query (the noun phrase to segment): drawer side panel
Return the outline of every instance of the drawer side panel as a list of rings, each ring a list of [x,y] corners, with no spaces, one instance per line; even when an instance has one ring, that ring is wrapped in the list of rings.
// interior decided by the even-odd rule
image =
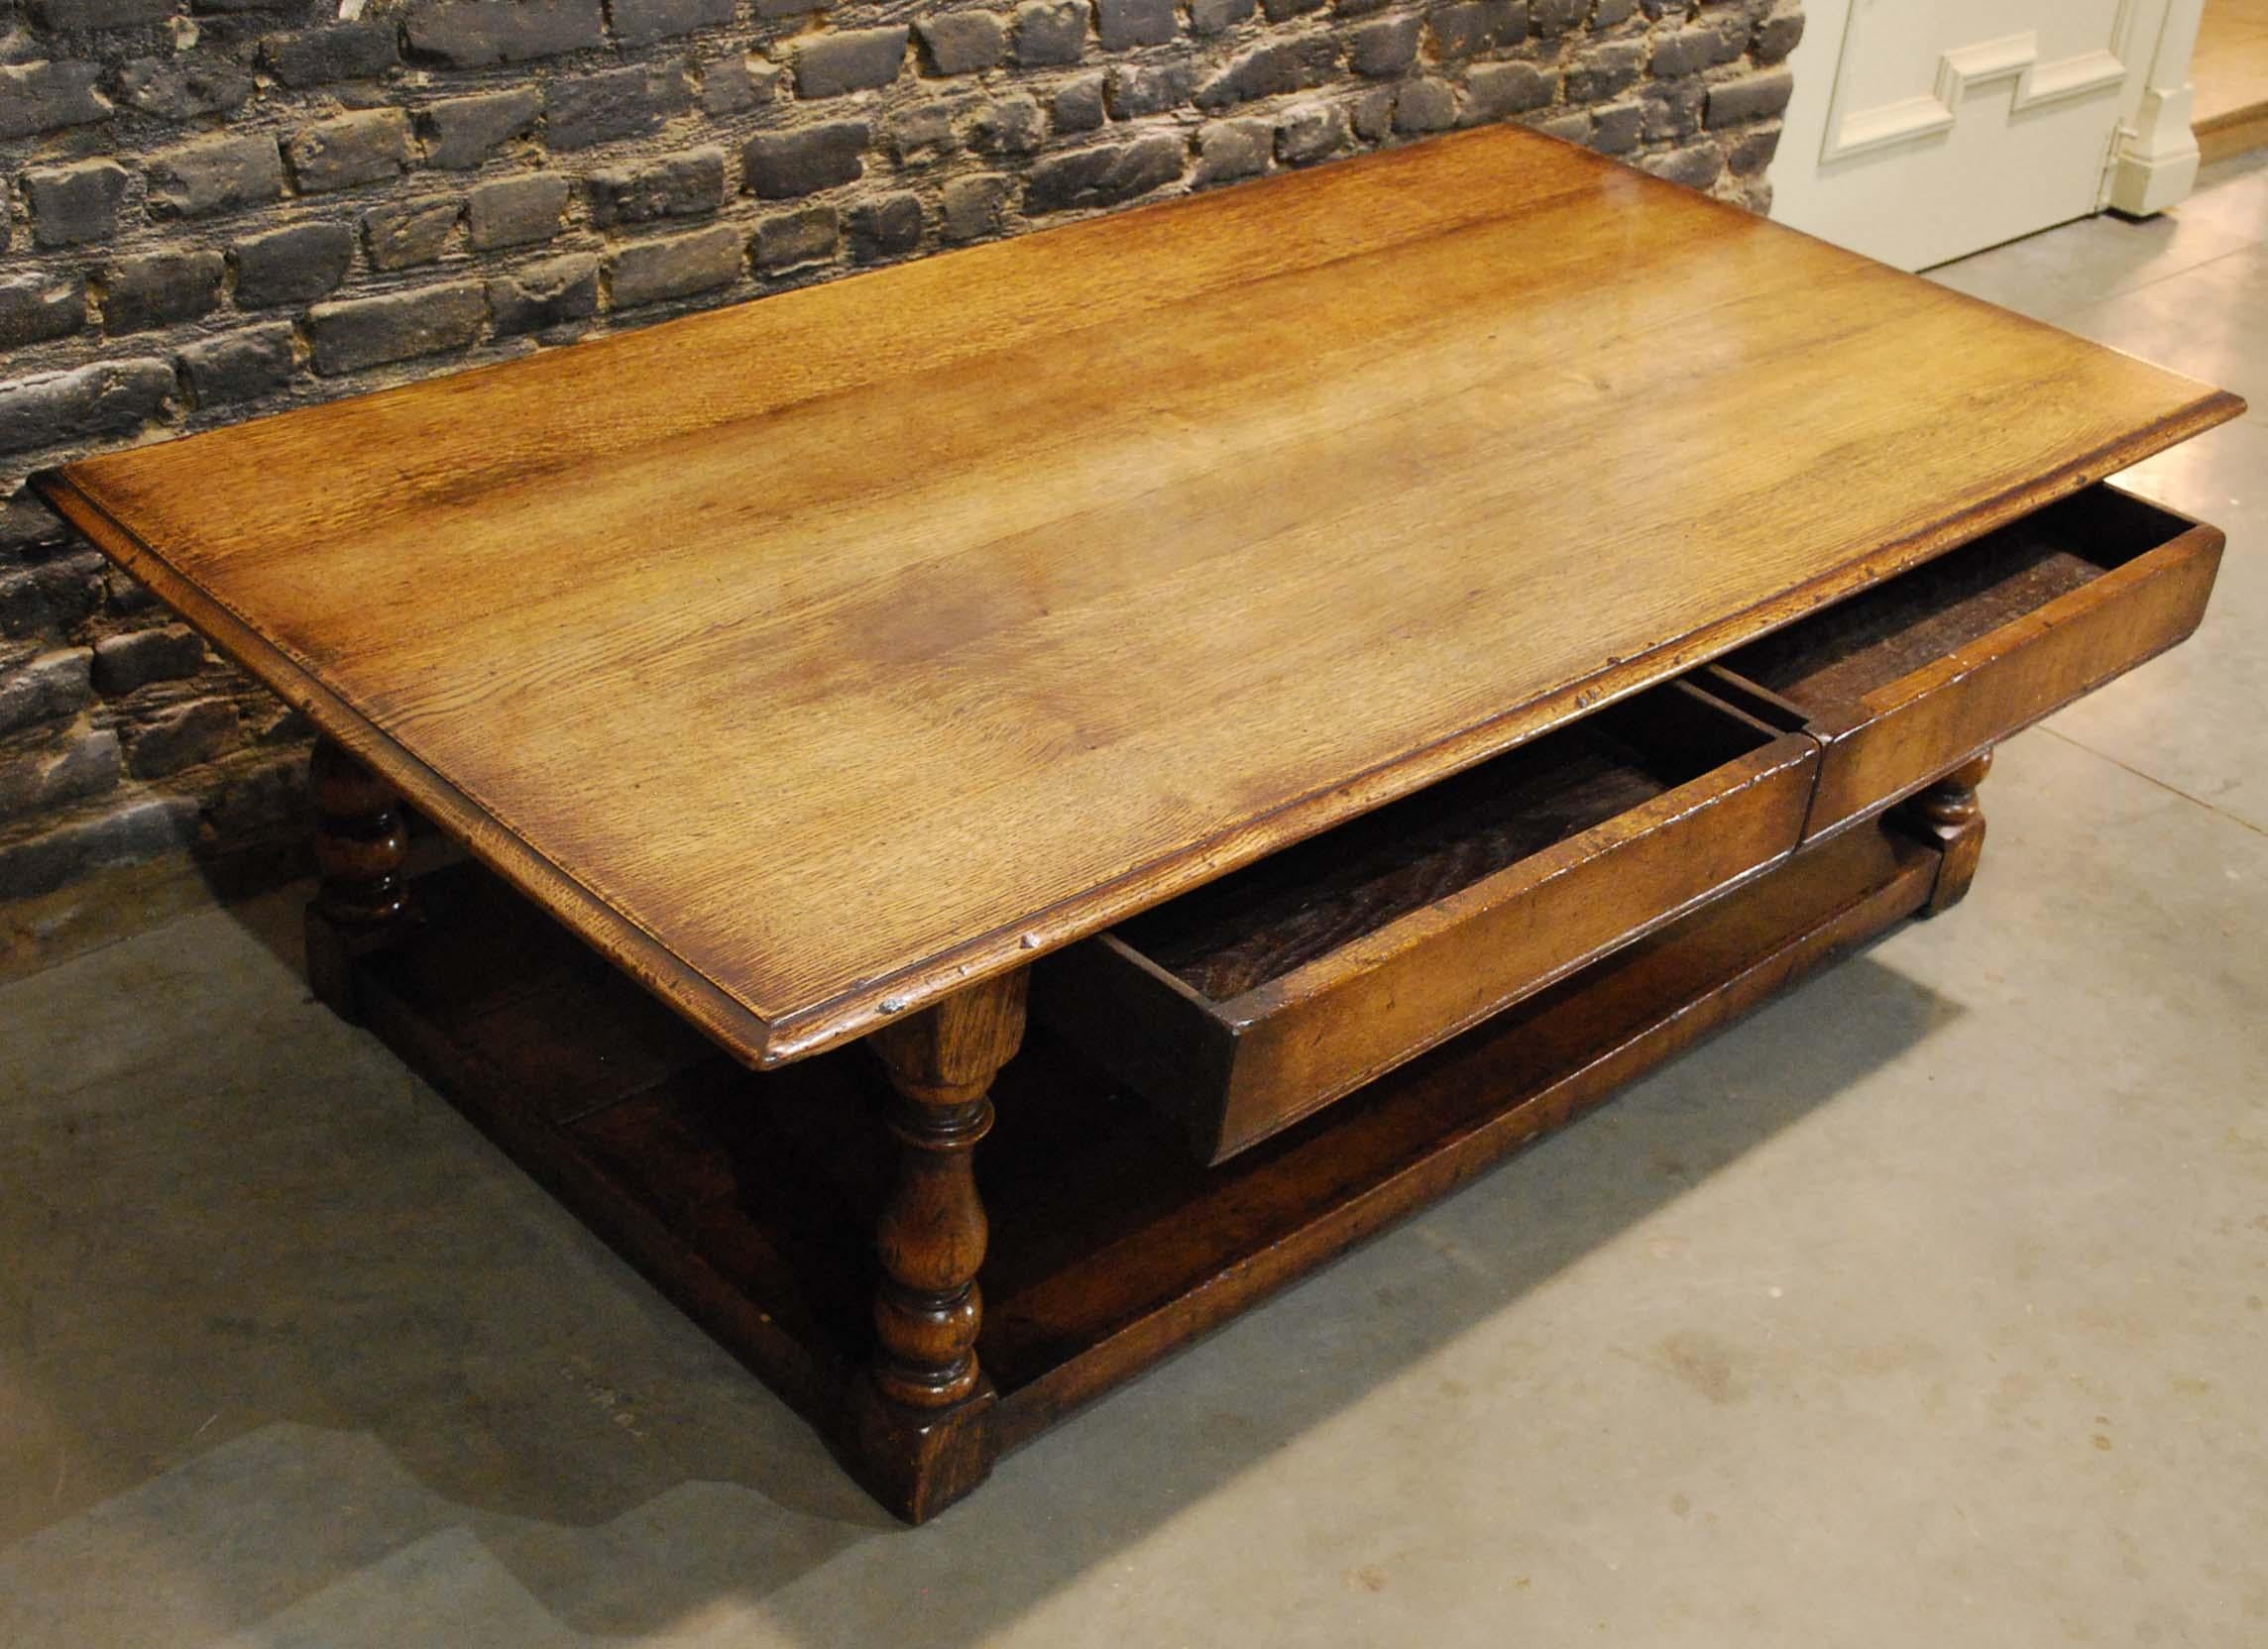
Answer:
[[[2215,528],[2199,526],[1932,665],[1868,694],[1849,714],[1835,707],[1815,707],[1825,750],[1807,839],[1824,835],[1893,804],[1987,746],[2019,730],[2184,640],[2202,621],[2225,540]]]
[[[1231,1154],[1604,954],[1785,858],[1797,843],[1813,785],[1816,746],[1806,737],[1790,735],[1567,845],[1569,852],[1533,885],[1518,886],[1531,869],[1522,865],[1395,925],[1331,966],[1306,969],[1224,1007],[1238,1028],[1214,1159]]]

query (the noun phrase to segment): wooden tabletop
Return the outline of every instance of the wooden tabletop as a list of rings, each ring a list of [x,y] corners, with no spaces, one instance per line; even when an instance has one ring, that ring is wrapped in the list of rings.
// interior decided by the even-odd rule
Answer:
[[[1887,270],[1559,143],[1499,127],[998,243],[414,385],[75,464],[41,483],[64,511],[229,650],[525,889],[753,1063],[773,1063],[833,1044],[1673,673],[2239,412],[2235,398]]]

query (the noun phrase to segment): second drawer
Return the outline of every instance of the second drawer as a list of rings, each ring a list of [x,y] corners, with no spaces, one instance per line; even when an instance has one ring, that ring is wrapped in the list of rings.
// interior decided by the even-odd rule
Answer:
[[[1818,748],[1680,683],[1652,690],[1190,894],[1039,964],[1034,976],[1033,1012],[1186,1125],[1200,1157],[1216,1162],[1791,853],[1812,793]]]
[[[1825,747],[1806,839],[1827,834],[1882,810],[1992,744],[2187,637],[2203,616],[2221,554],[2222,534],[2109,486],[2097,486],[1742,648],[1702,675],[1733,701],[1806,724]]]

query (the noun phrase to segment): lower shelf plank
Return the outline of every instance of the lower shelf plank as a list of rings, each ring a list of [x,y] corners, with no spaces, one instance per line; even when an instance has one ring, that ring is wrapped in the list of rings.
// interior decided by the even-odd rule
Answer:
[[[1937,854],[1877,828],[1799,859],[1757,884],[1599,963],[1217,1168],[1194,1168],[1177,1146],[1169,1159],[1138,1158],[1100,1143],[1088,1173],[1058,1167],[1059,1183],[1088,1199],[1083,1220],[1062,1207],[1054,1243],[996,1226],[999,1278],[987,1277],[986,1354],[1002,1390],[1005,1441],[1017,1442],[1271,1293],[1455,1188],[1784,988],[1918,910],[1934,882]],[[1093,1205],[1097,1187],[1124,1186],[1119,1213]],[[1051,1245],[1060,1255],[1035,1266],[1034,1257]]]
[[[1477,1173],[1921,907],[1935,879],[1936,852],[1887,828],[1854,830],[1503,1015],[1217,1168],[1194,1163],[1179,1131],[1037,1032],[996,1087],[997,1127],[977,1153],[979,1186],[993,1225],[979,1356],[999,1391],[999,1443],[1012,1445]],[[868,1242],[890,1171],[878,1113],[886,1088],[856,1046],[767,1074],[742,1070],[483,871],[460,865],[418,884],[423,923],[400,947],[357,961],[356,998],[364,1021],[796,1408],[832,1432],[850,1373],[865,1358],[876,1269]]]

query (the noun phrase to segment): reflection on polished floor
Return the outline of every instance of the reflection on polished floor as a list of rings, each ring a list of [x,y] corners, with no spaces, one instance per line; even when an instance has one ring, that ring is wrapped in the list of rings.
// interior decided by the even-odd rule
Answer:
[[[368,1644],[1001,1645],[2006,1644],[2080,1641],[2258,1646],[2268,1631],[2268,427],[2257,413],[2128,477],[2127,484],[2230,531],[2216,608],[2194,643],[2008,746],[1985,794],[1992,838],[1971,902],[1815,982],[1569,1131],[1010,1459],[985,1492],[916,1533],[887,1524],[790,1416],[367,1039],[307,1003],[290,955],[291,900],[199,916],[0,989],[0,1640],[12,1649]],[[2156,223],[2086,222],[1941,271],[1945,282],[2268,400],[2268,163],[2213,167],[2196,200]]]

